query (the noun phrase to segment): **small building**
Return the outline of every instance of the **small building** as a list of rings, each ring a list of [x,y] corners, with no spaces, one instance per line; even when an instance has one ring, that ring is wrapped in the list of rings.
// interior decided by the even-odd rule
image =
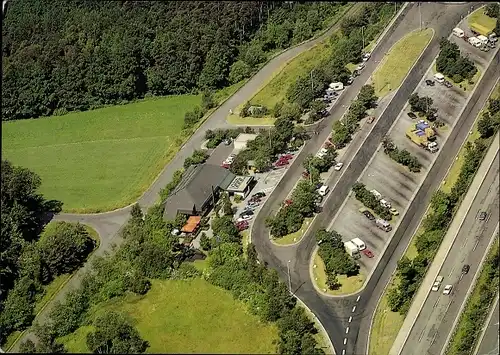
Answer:
[[[182,227],[181,232],[186,233],[195,233],[199,226],[201,221],[201,217],[199,216],[190,216],[186,222],[186,224]]]
[[[253,177],[248,176],[238,176],[226,169],[216,165],[206,164],[199,165],[190,167],[184,172],[182,180],[176,188],[168,197],[164,203],[164,220],[174,220],[179,213],[189,216],[204,216],[210,211],[219,198],[221,191],[226,191],[230,193],[245,196],[249,193],[253,181]]]
[[[420,120],[419,122],[415,124],[410,126],[406,133],[409,138],[413,141],[418,144],[424,144],[435,139],[435,132],[433,128],[429,124],[429,123],[424,120]]]
[[[248,142],[254,140],[257,136],[257,134],[253,134],[241,133],[235,138],[234,143],[234,151],[232,152],[238,152],[246,148]]]

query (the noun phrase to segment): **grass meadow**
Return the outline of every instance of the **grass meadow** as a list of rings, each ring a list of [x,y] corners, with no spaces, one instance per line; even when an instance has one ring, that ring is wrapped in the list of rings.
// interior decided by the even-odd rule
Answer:
[[[216,287],[201,278],[189,280],[153,280],[151,290],[144,296],[129,295],[98,306],[98,310],[92,313],[91,317],[110,310],[121,312],[129,316],[142,337],[150,343],[147,353],[253,353],[257,354],[276,353],[277,328],[273,325],[261,323],[256,316],[250,315],[242,302],[234,300],[230,293]],[[70,353],[82,353],[89,352],[86,346],[86,335],[93,330],[93,326],[83,326],[75,332],[60,339]]]
[[[2,147],[3,159],[8,159],[13,163],[30,169],[39,174],[42,180],[41,192],[48,198],[63,201],[63,211],[85,213],[100,212],[125,206],[135,201],[149,186],[167,162],[171,159],[185,139],[182,134],[183,115],[201,102],[201,97],[194,95],[181,95],[152,99],[148,99],[124,105],[103,108],[84,112],[71,113],[64,116],[13,121],[2,123]]]

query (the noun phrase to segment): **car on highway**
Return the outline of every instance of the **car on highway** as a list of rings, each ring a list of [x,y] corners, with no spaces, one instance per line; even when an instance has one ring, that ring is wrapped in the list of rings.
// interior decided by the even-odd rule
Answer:
[[[470,269],[470,265],[469,264],[465,264],[464,266],[463,264],[462,270],[462,274],[466,274],[468,273]]]
[[[444,279],[444,277],[442,276],[438,276],[432,286],[431,290],[435,292],[438,291],[441,284]]]
[[[454,285],[449,284],[448,285],[447,284],[443,290],[443,294],[445,295],[449,295],[451,293],[453,286]]]
[[[411,119],[415,119],[418,117],[414,114],[416,113],[410,112],[407,113],[408,117],[410,117]]]
[[[481,211],[479,215],[479,219],[480,221],[484,221],[486,219],[487,215],[488,214],[484,211]]]
[[[426,80],[425,81],[426,85],[430,86],[434,86],[435,85],[435,81],[428,79]]]
[[[390,210],[390,212],[393,216],[397,216],[399,215],[399,211],[398,211],[394,208],[390,208],[389,212]]]
[[[375,218],[375,216],[369,211],[366,210],[362,212],[364,216],[370,220],[374,220]]]
[[[365,249],[361,252],[363,252],[363,254],[369,258],[373,258],[374,256],[373,252],[372,251],[368,249]]]
[[[334,170],[336,171],[340,171],[342,169],[343,165],[343,163],[339,162],[334,166]]]

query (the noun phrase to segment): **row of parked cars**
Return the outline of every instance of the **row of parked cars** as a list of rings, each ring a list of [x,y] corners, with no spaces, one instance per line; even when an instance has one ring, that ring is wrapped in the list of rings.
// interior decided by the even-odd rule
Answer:
[[[262,199],[267,195],[263,192],[259,192],[253,195],[252,195],[244,209],[239,215],[238,219],[236,221],[236,226],[239,231],[243,231],[249,227],[249,222],[254,216],[254,210],[258,208],[262,201]]]

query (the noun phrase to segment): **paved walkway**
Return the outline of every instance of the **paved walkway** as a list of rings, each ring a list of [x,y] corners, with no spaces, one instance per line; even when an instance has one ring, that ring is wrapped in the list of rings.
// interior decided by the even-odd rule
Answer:
[[[499,149],[499,134],[497,134],[482,163],[477,172],[475,177],[450,226],[434,259],[442,262],[433,262],[425,276],[423,281],[413,301],[410,309],[389,353],[391,355],[398,355],[401,351],[412,328],[427,298],[429,291],[443,264],[456,236],[459,231],[463,221],[468,212],[483,181]]]

